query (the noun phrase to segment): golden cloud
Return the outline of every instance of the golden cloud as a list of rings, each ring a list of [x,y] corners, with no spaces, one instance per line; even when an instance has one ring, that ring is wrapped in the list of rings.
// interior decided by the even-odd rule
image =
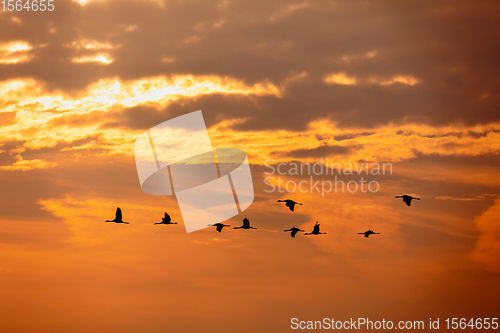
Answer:
[[[376,55],[377,57],[377,53],[376,49],[365,53],[351,54],[350,55],[346,54],[340,57],[340,60],[345,63],[350,63],[354,61],[356,61],[374,58]]]
[[[33,48],[28,42],[24,41],[13,41],[9,42],[0,44],[0,64],[13,64],[26,62],[30,61],[33,56],[30,52]]]
[[[346,74],[342,72],[343,73],[333,73],[326,76],[325,75],[324,81],[325,83],[330,84],[351,85],[356,85],[357,81],[356,78],[347,76]]]
[[[398,162],[416,157],[418,154],[448,156],[475,156],[483,154],[500,152],[500,123],[472,126],[453,126],[435,127],[421,124],[395,125],[389,125],[376,128],[356,128],[342,129],[329,120],[319,120],[310,123],[307,130],[299,132],[281,130],[273,131],[251,131],[239,132],[231,129],[231,125],[238,121],[222,122],[208,130],[214,145],[221,147],[242,147],[252,158],[252,163],[262,164],[266,159],[272,158],[277,163],[291,160],[287,154],[297,150],[312,150],[322,147],[334,146],[339,147],[357,147],[345,155],[325,154],[324,158],[334,156],[336,161],[340,163],[354,163],[360,160]],[[304,162],[315,162],[320,157],[313,156],[300,158]],[[336,140],[337,136],[352,137],[341,141]],[[370,132],[369,136],[356,134]],[[482,133],[479,137],[470,133]]]
[[[3,92],[0,101],[3,112],[16,112],[15,122],[0,128],[0,141],[25,141],[24,148],[35,149],[55,146],[60,143],[65,143],[64,151],[90,151],[94,154],[120,154],[133,155],[133,143],[141,131],[112,128],[103,125],[113,120],[106,114],[139,105],[147,105],[160,108],[175,100],[211,94],[263,95],[282,96],[283,84],[278,86],[266,81],[250,85],[233,78],[216,76],[175,75],[153,77],[127,81],[122,81],[116,78],[104,79],[90,85],[78,93],[70,95],[62,91],[48,91],[43,84],[33,79],[19,79],[0,82],[0,88]],[[500,152],[500,123],[471,126],[445,126],[437,127],[423,124],[389,125],[372,128],[341,128],[335,123],[327,119],[312,121],[304,131],[277,130],[239,131],[233,128],[236,123],[243,123],[245,119],[223,120],[209,129],[213,144],[218,147],[238,147],[246,151],[254,164],[263,164],[266,159],[272,159],[277,163],[295,158],[305,162],[317,162],[319,150],[324,158],[333,157],[340,163],[354,163],[360,160],[398,162],[414,158],[419,154],[447,156],[472,156]],[[16,169],[45,166],[41,161],[33,162],[24,161],[6,168]],[[91,121],[83,122],[78,120],[84,115],[96,114]],[[92,137],[93,142],[80,142],[72,147],[70,143]],[[302,156],[293,157],[294,151],[301,151]],[[330,150],[329,146],[339,148]],[[345,138],[338,141],[339,136]]]
[[[72,58],[72,62],[75,63],[90,63],[94,62],[99,63],[105,65],[107,65],[113,62],[113,60],[109,54],[104,53],[104,54],[100,53],[100,54],[91,55],[91,56],[76,57]]]
[[[19,154],[17,158],[18,159],[13,165],[7,166],[0,166],[1,171],[2,170],[11,171],[16,171],[20,170],[23,171],[27,171],[35,169],[44,169],[54,167],[58,164],[57,163],[44,161],[44,160],[37,159],[29,160],[23,160],[21,156]]]
[[[475,260],[485,265],[486,268],[496,271],[500,271],[500,224],[497,222],[500,221],[500,199],[497,199],[494,205],[492,206],[482,214],[475,218],[474,222],[480,234],[476,244],[476,247],[470,256]]]
[[[377,85],[384,86],[396,84],[402,84],[412,86],[421,83],[421,80],[409,75],[398,75],[388,78],[373,77],[363,78],[358,78],[354,76],[349,76],[343,72],[337,73],[331,73],[327,75],[323,78],[323,82],[330,85],[336,84],[343,85],[355,85],[359,84],[370,85]]]
[[[494,197],[498,195],[496,194],[491,194],[485,193],[487,194],[476,195],[478,196],[467,197],[447,196],[439,196],[435,197],[435,199],[442,200],[463,201],[475,201],[484,200],[490,197]]]
[[[399,75],[391,78],[387,80],[382,79],[370,78],[370,82],[384,86],[386,85],[390,85],[394,84],[399,83],[412,86],[421,82],[421,81],[411,76],[403,76]]]
[[[162,107],[168,102],[184,97],[194,97],[214,93],[249,95],[270,95],[281,96],[281,90],[275,85],[267,81],[257,83],[252,86],[247,85],[242,81],[229,77],[222,77],[214,75],[174,75],[172,76],[159,76],[121,82],[118,78],[103,79],[90,85],[79,93],[77,97],[73,97],[62,91],[56,91],[50,92],[46,90],[44,84],[33,79],[17,79],[0,82],[0,88],[3,93],[0,97],[0,105],[5,106],[2,111],[7,112],[25,110],[30,113],[30,117],[35,113],[41,114],[46,111],[61,112],[75,111],[82,112],[100,110],[109,110],[110,107],[118,105],[126,107],[131,107],[143,104],[155,104]]]
[[[70,48],[77,49],[98,50],[107,50],[114,49],[118,47],[118,45],[114,45],[108,42],[102,42],[95,40],[83,39],[79,39],[81,40],[76,40],[68,44],[65,44],[65,46]]]
[[[108,0],[72,0],[82,6],[88,5],[92,3],[100,2],[104,2]],[[156,3],[159,7],[163,8],[164,6],[164,1],[162,0],[148,0],[151,2]]]
[[[55,120],[81,116],[87,114],[120,110],[125,107],[144,105],[163,107],[169,102],[186,97],[193,97],[210,94],[269,95],[280,96],[282,90],[270,82],[260,82],[250,86],[243,82],[230,77],[183,75],[175,75],[170,77],[160,76],[128,81],[121,81],[115,78],[101,80],[91,85],[74,95],[70,95],[62,91],[48,91],[43,84],[33,79],[17,79],[0,82],[0,90],[4,93],[0,97],[1,112],[16,112],[15,122],[0,128],[0,142],[16,140],[25,141],[24,147],[34,149],[53,147],[62,142],[67,143],[93,136],[103,135],[99,147],[112,153],[133,153],[132,145],[137,133],[120,129],[102,129],[103,122],[110,120],[103,117],[94,122],[70,125],[63,121],[58,124]],[[10,168],[26,167],[26,162]],[[84,146],[90,149],[94,149],[96,145]]]

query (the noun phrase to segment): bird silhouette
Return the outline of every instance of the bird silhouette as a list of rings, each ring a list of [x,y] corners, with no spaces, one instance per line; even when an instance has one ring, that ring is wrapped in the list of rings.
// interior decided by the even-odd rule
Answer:
[[[122,217],[122,213],[120,208],[118,206],[115,215],[115,219],[111,220],[107,220],[104,222],[109,222],[120,223],[129,224],[129,222],[127,222],[123,221]]]
[[[399,196],[395,196],[395,198],[402,198],[404,202],[405,202],[407,206],[411,206],[411,202],[413,199],[416,200],[421,200],[418,198],[407,195],[397,195]]]
[[[247,219],[249,218],[245,218],[244,217],[242,226],[238,227],[234,227],[234,229],[258,229],[250,226],[250,221]]]
[[[305,231],[298,228],[294,227],[291,228],[287,230],[283,230],[286,232],[292,231],[291,232],[291,237],[295,237],[295,235],[296,235],[298,231],[304,232]]]
[[[221,232],[223,228],[223,227],[227,227],[231,225],[226,225],[222,223],[215,223],[217,224],[212,224],[208,226],[214,226],[216,227],[216,231]]]
[[[369,231],[359,233],[357,234],[362,234],[367,238],[369,238],[370,235],[377,234],[381,234],[379,233],[375,233],[375,232],[371,230],[367,230]]]
[[[292,211],[294,211],[295,204],[302,205],[302,203],[299,203],[289,199],[284,199],[286,200],[279,200],[276,202],[284,202],[287,207]]]
[[[325,233],[320,232],[320,225],[317,221],[316,224],[315,224],[311,233],[306,233],[303,235],[312,235],[327,234]]]
[[[177,224],[177,222],[171,222],[171,218],[170,215],[165,212],[165,216],[162,218],[162,222],[156,223],[154,223],[154,225],[161,224]]]

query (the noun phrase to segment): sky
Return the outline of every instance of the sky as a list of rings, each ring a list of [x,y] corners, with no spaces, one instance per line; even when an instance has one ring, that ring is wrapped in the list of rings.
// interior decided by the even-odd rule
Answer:
[[[365,318],[396,321],[440,319],[443,332],[445,318],[498,318],[500,284],[500,87],[498,59],[500,55],[500,6],[497,1],[308,1],[55,0],[53,11],[0,11],[0,332],[291,332],[291,318],[305,320]],[[255,200],[249,208],[224,223],[232,225],[219,233],[212,227],[186,234],[176,197],[144,194],[138,181],[133,142],[153,125],[201,109],[213,148],[231,147],[246,151],[252,174]],[[317,220],[325,234],[293,237],[282,231],[295,226],[309,233]],[[296,165],[323,165],[321,174],[293,172]],[[370,191],[342,189],[341,182],[361,185],[361,181],[372,182]],[[112,219],[118,205],[129,225],[103,222]],[[288,198],[303,203],[292,212],[276,200]],[[421,198],[409,207],[394,195],[409,194]],[[234,230],[246,216],[257,230]],[[178,225],[156,225],[166,211]],[[366,238],[357,233],[370,229],[380,233]],[[389,166],[385,173],[375,171],[381,165]],[[349,166],[365,172],[347,172]]]

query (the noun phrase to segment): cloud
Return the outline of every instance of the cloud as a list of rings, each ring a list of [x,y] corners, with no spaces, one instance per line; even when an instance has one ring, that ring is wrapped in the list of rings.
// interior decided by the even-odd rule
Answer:
[[[421,82],[421,81],[414,77],[406,75],[398,75],[386,80],[382,80],[374,78],[370,78],[369,82],[371,82],[382,85],[383,86],[399,83],[412,86]]]
[[[496,197],[498,195],[496,194],[482,194],[480,195],[479,195],[471,197],[467,197],[447,196],[438,196],[434,198],[436,199],[441,200],[445,200],[464,201],[473,201],[484,200],[492,197]]]
[[[338,58],[333,60],[341,61],[345,63],[350,63],[356,61],[362,61],[364,60],[373,58],[377,56],[377,52],[376,50],[355,54],[345,54]]]
[[[499,140],[500,136],[491,128],[496,128],[497,125],[483,127],[479,132],[486,131],[487,135],[480,138],[468,134],[470,130],[465,128],[457,131],[463,134],[460,138],[450,134],[458,130],[451,127],[432,127],[424,125],[418,125],[388,126],[370,130],[361,128],[351,129],[343,129],[328,120],[318,120],[309,124],[307,131],[236,131],[233,126],[224,127],[224,122],[212,127],[209,132],[214,143],[219,146],[239,146],[246,150],[253,158],[253,163],[262,163],[265,159],[274,158],[278,161],[285,161],[297,152],[302,161],[309,162],[313,161],[322,154],[335,153],[343,155],[336,157],[340,163],[348,162],[352,163],[362,160],[396,162],[408,160],[423,155],[456,156],[475,156],[500,152]],[[339,137],[343,139],[343,145],[339,147],[338,142]],[[452,148],[447,143],[458,145]],[[435,136],[430,139],[429,135]]]
[[[71,60],[75,63],[89,63],[96,62],[105,65],[107,65],[113,62],[113,59],[107,54],[96,54],[90,56],[76,57]]]
[[[77,40],[75,40],[70,43],[69,43],[64,46],[77,50],[83,49],[90,50],[110,50],[119,47],[119,45],[114,45],[106,41],[102,42],[97,40],[81,39]]]
[[[118,78],[122,82],[172,73],[182,75],[230,77],[251,84],[267,81],[277,85],[293,72],[306,72],[308,77],[283,91],[287,98],[255,98],[253,111],[245,115],[251,117],[246,126],[302,129],[311,121],[329,116],[335,118],[341,126],[377,127],[392,122],[399,123],[416,122],[442,126],[460,123],[470,125],[499,121],[498,106],[498,82],[493,69],[499,65],[493,55],[497,21],[491,18],[492,3],[479,6],[473,4],[411,3],[391,8],[384,4],[339,2],[308,3],[282,1],[258,4],[232,2],[220,7],[225,2],[194,1],[198,9],[195,13],[183,2],[166,2],[162,8],[158,2],[122,1],[88,1],[83,7],[77,2],[60,3],[50,22],[41,17],[27,17],[25,13],[18,13],[24,29],[19,29],[19,23],[6,21],[3,33],[33,45],[50,41],[46,47],[31,49],[32,58],[14,71],[1,71],[2,81],[30,77],[56,90],[80,90],[104,78]],[[348,89],[342,84],[325,85],[323,78],[344,73],[337,81],[351,84]],[[295,113],[296,121],[283,120],[284,110]],[[182,43],[195,35],[197,43]],[[481,17],[481,21],[467,20],[470,16]],[[231,116],[233,110],[224,110],[224,115]],[[79,46],[78,51],[66,45]],[[131,12],[141,14],[130,17]],[[58,71],[72,75],[61,75]],[[480,39],[471,36],[485,36]]]
[[[474,219],[474,223],[479,231],[479,236],[474,250],[471,254],[471,257],[475,260],[485,265],[486,268],[495,271],[500,271],[500,225],[498,222],[500,219],[500,201],[498,198],[491,207],[479,216]]]
[[[288,157],[295,158],[307,158],[314,157],[316,158],[334,156],[339,155],[343,155],[351,153],[353,149],[360,148],[362,147],[344,146],[334,145],[336,146],[328,145],[324,145],[316,148],[308,149],[303,149],[293,150],[287,153],[281,153],[277,152],[277,154],[282,156],[284,155]]]
[[[289,5],[288,5],[284,8],[280,9],[274,13],[268,18],[271,22],[283,19],[295,12],[302,9],[309,7],[309,3],[305,2],[301,2],[303,3],[297,3]]]
[[[30,61],[33,56],[34,55],[30,52],[33,48],[31,44],[25,41],[13,41],[9,42],[0,44],[0,64],[14,64],[26,62]]]
[[[55,167],[58,163],[44,161],[44,160],[37,159],[29,160],[25,160],[19,155],[18,154],[17,160],[14,164],[10,165],[8,165],[0,166],[0,169],[8,171],[27,171],[37,169],[43,169]]]
[[[34,111],[46,111],[51,110],[72,111],[83,108],[84,111],[95,110],[96,108],[107,109],[117,104],[127,107],[131,107],[141,104],[153,103],[163,105],[170,101],[184,97],[195,97],[207,94],[216,94],[267,95],[280,95],[280,89],[268,81],[258,82],[253,85],[247,85],[242,81],[229,77],[222,77],[213,75],[205,76],[181,75],[151,77],[128,81],[122,81],[116,78],[105,78],[93,83],[78,93],[76,99],[74,94],[69,94],[59,90],[54,92],[47,91],[44,84],[33,79],[19,79],[0,82],[0,86],[5,93],[0,99],[0,105],[9,105],[3,112],[15,111],[25,106],[35,106]]]
[[[323,80],[326,84],[333,85],[335,84],[353,86],[359,84],[363,84],[367,85],[371,84],[376,85],[385,86],[397,84],[400,84],[412,86],[421,82],[420,80],[412,76],[406,75],[397,75],[387,79],[372,77],[361,78],[357,78],[354,76],[349,76],[342,72],[337,73],[332,73],[325,76]]]
[[[185,78],[152,78],[140,81],[122,82],[115,80],[102,81],[87,88],[78,94],[69,96],[56,92],[49,95],[34,81],[15,81],[4,83],[6,90],[5,111],[17,109],[15,121],[0,128],[0,137],[4,141],[18,140],[24,149],[32,150],[55,146],[64,142],[64,151],[133,155],[133,142],[141,131],[173,117],[192,111],[201,103],[207,108],[203,110],[213,144],[219,147],[232,146],[244,148],[252,158],[252,163],[260,164],[270,157],[283,162],[291,157],[310,162],[323,155],[335,154],[341,163],[363,160],[394,162],[404,161],[423,155],[456,156],[475,156],[500,153],[500,123],[480,126],[449,126],[439,127],[417,124],[383,126],[376,128],[342,128],[327,118],[308,123],[307,129],[301,131],[268,129],[252,130],[241,129],[252,117],[237,118],[247,112],[236,108],[252,101],[247,96],[254,98],[266,98],[258,94],[272,94],[278,91],[276,87],[266,90],[265,86],[246,86],[235,81],[224,82],[222,78],[212,79],[190,77]],[[225,108],[234,108],[234,116],[227,118],[216,108],[222,102]],[[92,137],[93,143],[82,140]],[[188,95],[196,96],[197,103]]]
[[[348,77],[345,73],[332,73],[324,77],[324,82],[328,84],[352,85],[356,85],[357,81],[356,78],[352,77]]]

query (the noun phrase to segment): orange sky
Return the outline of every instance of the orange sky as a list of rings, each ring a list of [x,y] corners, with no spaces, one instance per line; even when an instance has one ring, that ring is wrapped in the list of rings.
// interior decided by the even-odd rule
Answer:
[[[500,133],[498,53],[500,7],[495,1],[469,2],[217,1],[57,0],[53,12],[0,12],[0,280],[0,332],[291,332],[290,319],[310,320],[359,318],[409,320],[498,317],[500,260]],[[132,144],[144,131],[164,121],[197,110],[202,110],[213,146],[240,148],[248,154],[256,198],[249,208],[225,223],[232,225],[218,234],[213,227],[186,234],[176,198],[148,195],[140,189]],[[268,174],[280,162],[288,172],[295,163],[323,163],[346,165],[390,163],[392,173],[363,177],[378,184],[378,192],[328,192],[328,187],[290,193],[270,192],[271,184],[311,183],[310,174]],[[317,220],[327,235],[291,237],[282,231],[294,226],[309,231]],[[292,212],[275,200],[291,197],[304,204]],[[118,205],[129,225],[103,223],[112,217]],[[406,193],[421,197],[409,207],[393,196]],[[166,210],[179,225],[154,226]],[[246,216],[258,230],[233,230]],[[334,182],[334,175],[313,175],[313,181]],[[366,239],[356,233],[370,229],[382,233]],[[360,175],[339,175],[339,180],[360,182]]]

